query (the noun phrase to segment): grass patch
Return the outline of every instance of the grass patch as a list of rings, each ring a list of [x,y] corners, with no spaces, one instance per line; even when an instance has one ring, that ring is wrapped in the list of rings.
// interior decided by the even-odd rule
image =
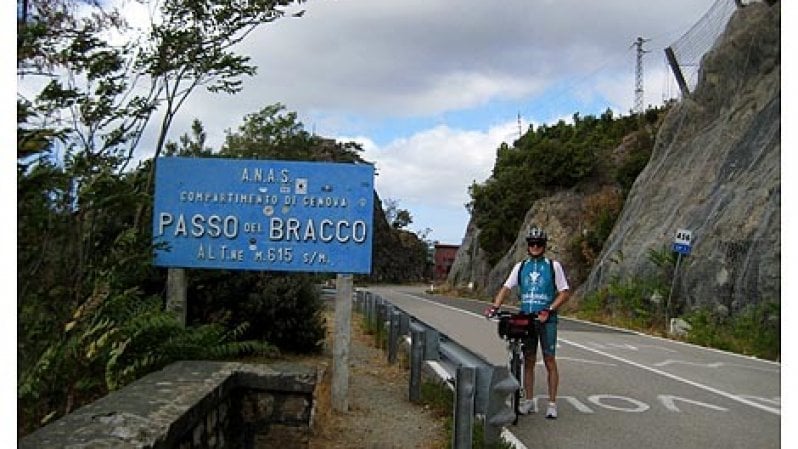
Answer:
[[[687,341],[692,343],[772,360],[780,360],[780,304],[772,302],[760,303],[762,304],[751,305],[731,316],[724,316],[706,308],[696,310],[684,316],[685,320],[691,324],[692,328],[688,334]]]
[[[695,309],[685,314],[671,313],[671,317],[682,316],[692,327],[684,341],[699,345],[771,360],[780,360],[780,304],[773,302],[764,302],[730,313],[724,308],[711,309],[706,307]],[[668,336],[664,310],[668,290],[662,284],[654,281],[624,280],[614,279],[605,287],[583,298],[574,314],[578,318],[623,328],[636,330],[653,335]],[[659,301],[651,301],[652,297],[658,297]]]
[[[362,327],[365,334],[370,335],[374,338],[374,343],[375,347],[385,350],[387,349],[388,337],[388,331],[382,323],[375,324],[371,322],[365,314],[361,314],[362,323]]]

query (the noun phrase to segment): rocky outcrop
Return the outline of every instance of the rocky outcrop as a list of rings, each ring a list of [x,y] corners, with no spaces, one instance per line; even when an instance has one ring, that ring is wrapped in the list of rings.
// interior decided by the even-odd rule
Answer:
[[[693,234],[692,254],[686,257],[678,274],[674,294],[688,305],[721,304],[734,309],[746,303],[780,300],[780,205],[781,201],[780,152],[780,4],[753,3],[735,13],[714,47],[702,60],[699,81],[693,94],[673,107],[660,129],[650,162],[638,177],[597,263],[580,292],[588,293],[607,283],[611,276],[642,277],[656,269],[648,260],[647,252],[670,246],[677,228],[690,229]]]
[[[658,269],[649,259],[649,250],[669,249],[677,228],[690,229],[693,234],[692,254],[682,261],[673,295],[687,305],[721,305],[733,310],[751,302],[780,300],[780,205],[781,201],[780,176],[780,4],[753,3],[736,12],[713,48],[703,59],[695,92],[672,107],[659,130],[651,159],[634,184],[614,228],[590,273],[568,273],[573,286],[579,286],[576,298],[605,286],[616,275],[625,278],[644,278]],[[514,246],[494,267],[490,267],[477,241],[479,230],[470,222],[448,279],[449,284],[460,286],[472,281],[483,294],[494,295],[513,264],[525,255],[524,231],[531,222],[544,226],[551,233],[549,254],[569,267],[573,252],[566,246],[581,233],[588,194],[570,190],[534,202],[527,215]]]
[[[522,226],[511,249],[492,267],[488,264],[486,255],[479,245],[478,241],[479,231],[473,223],[469,223],[465,237],[459,249],[447,281],[452,286],[464,286],[473,281],[474,288],[484,294],[494,295],[502,285],[514,264],[526,256],[527,246],[525,240],[526,230],[533,224],[544,227],[549,235],[549,244],[547,248],[547,256],[560,261],[566,269],[569,281],[576,286],[586,277],[587,273],[578,270],[579,264],[574,261],[574,251],[568,246],[574,241],[573,236],[578,235],[582,232],[583,220],[590,201],[597,194],[601,194],[605,190],[589,191],[572,190],[563,191],[536,201],[526,215]]]
[[[484,289],[487,282],[487,278],[490,268],[485,252],[480,248],[478,240],[479,236],[479,229],[475,226],[473,216],[469,221],[466,229],[466,233],[459,247],[447,278],[447,284],[454,286],[461,286],[471,285],[473,289],[480,291]]]
[[[525,216],[524,223],[520,230],[513,246],[490,271],[487,278],[486,291],[490,294],[497,292],[506,279],[514,264],[527,256],[527,245],[525,239],[527,229],[534,224],[546,229],[549,236],[549,241],[546,251],[547,257],[560,261],[566,269],[569,280],[579,275],[568,270],[574,265],[571,259],[571,252],[567,247],[567,242],[571,241],[571,236],[580,232],[580,218],[583,214],[583,206],[587,195],[573,191],[564,191],[537,201]]]

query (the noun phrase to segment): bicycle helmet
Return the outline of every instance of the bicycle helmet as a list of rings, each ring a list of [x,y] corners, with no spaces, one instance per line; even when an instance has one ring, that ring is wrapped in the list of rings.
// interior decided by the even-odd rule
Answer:
[[[527,232],[526,239],[527,243],[536,242],[541,242],[545,245],[547,241],[548,237],[545,231],[541,228],[535,225],[534,225],[529,228]]]

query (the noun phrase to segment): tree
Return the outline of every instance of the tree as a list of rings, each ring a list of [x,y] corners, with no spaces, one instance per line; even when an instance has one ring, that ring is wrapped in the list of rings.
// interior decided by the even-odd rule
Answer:
[[[284,16],[281,8],[304,0],[250,0],[246,1],[176,0],[156,3],[158,14],[151,18],[148,29],[139,34],[144,38],[127,40],[125,44],[114,45],[110,39],[132,31],[117,10],[104,10],[99,2],[85,1],[91,9],[90,15],[76,16],[80,0],[22,0],[18,25],[18,75],[32,85],[42,80],[46,86],[32,99],[20,96],[17,103],[36,112],[26,117],[39,119],[31,128],[38,129],[50,128],[63,137],[67,147],[66,158],[90,167],[106,159],[120,173],[133,158],[144,131],[155,114],[161,114],[158,126],[155,158],[162,153],[172,122],[189,96],[198,88],[203,87],[211,92],[234,94],[241,91],[243,77],[255,75],[256,70],[249,57],[235,53],[235,46],[260,25],[272,22]],[[136,226],[142,225],[144,209],[140,207],[136,214]],[[144,187],[150,190],[153,178],[151,172]]]
[[[317,280],[311,275],[299,273],[197,270],[190,273],[192,280],[189,290],[192,302],[188,315],[189,323],[216,323],[229,327],[245,321],[251,324],[242,334],[245,338],[255,338],[269,341],[283,350],[304,352],[318,350],[324,337],[323,306],[313,284]],[[280,103],[266,106],[254,113],[247,114],[236,132],[229,131],[220,152],[208,156],[254,160],[263,159],[366,163],[359,157],[360,146],[340,143],[309,134],[298,120],[295,112],[287,112]],[[191,155],[203,148],[204,131],[201,123],[195,121],[192,136],[184,135],[178,144],[167,144],[168,153],[182,156]]]
[[[392,227],[396,229],[402,229],[408,226],[413,221],[411,215],[409,211],[405,209],[401,209],[397,211],[396,217],[392,223]]]
[[[394,229],[403,229],[413,222],[412,216],[408,210],[399,208],[400,201],[395,199],[387,198],[382,201],[385,217],[390,226]]]
[[[362,146],[354,142],[341,143],[309,133],[304,129],[304,125],[298,120],[296,112],[288,112],[283,104],[277,103],[263,107],[257,112],[246,115],[243,123],[236,132],[227,131],[226,139],[218,155],[225,157],[252,159],[294,160],[335,162],[344,162],[367,163],[361,158]]]
[[[525,215],[536,200],[557,190],[571,188],[593,182],[618,183],[625,187],[631,184],[648,159],[650,152],[651,141],[639,138],[641,151],[635,150],[634,157],[616,169],[612,152],[622,141],[624,137],[642,126],[635,116],[615,117],[611,109],[607,109],[598,119],[590,115],[582,117],[577,113],[573,114],[573,125],[560,120],[554,125],[540,125],[535,131],[531,128],[511,146],[503,143],[499,146],[491,177],[482,184],[474,183],[468,188],[472,200],[466,205],[480,230],[479,239],[480,247],[486,251],[489,263],[496,263],[514,242]],[[649,130],[641,130],[639,135],[648,135]]]
[[[161,3],[159,23],[152,22],[147,43],[140,51],[135,67],[151,79],[151,84],[161,96],[160,101],[163,111],[158,139],[155,149],[155,157],[159,156],[166,141],[167,132],[175,116],[185,101],[196,88],[205,87],[208,91],[232,94],[240,92],[242,85],[242,76],[253,76],[257,68],[249,62],[250,58],[233,52],[233,47],[240,42],[258,26],[275,21],[284,15],[277,7],[289,5],[294,0],[257,0],[241,1],[173,0]]]
[[[164,149],[164,155],[169,156],[196,157],[213,157],[213,149],[206,146],[206,141],[207,135],[203,125],[198,119],[194,119],[191,126],[191,134],[183,134],[179,139],[178,143],[172,142],[167,142]]]
[[[21,427],[27,428],[65,412],[123,382],[158,365],[145,362],[167,339],[134,340],[133,336],[160,327],[167,319],[158,309],[147,309],[146,320],[138,320],[137,303],[160,306],[164,275],[151,265],[152,243],[147,214],[151,202],[153,163],[146,160],[131,168],[143,132],[159,113],[157,155],[163,151],[173,120],[187,98],[200,86],[214,92],[234,94],[241,90],[241,79],[256,72],[248,57],[234,53],[234,46],[258,26],[282,17],[281,8],[293,1],[179,0],[158,3],[158,13],[140,39],[115,39],[131,30],[117,11],[104,9],[103,2],[72,0],[24,0],[18,2],[17,69],[20,88],[17,95],[18,251],[18,369]],[[199,154],[205,153],[201,128],[184,145]],[[79,312],[84,318],[70,329],[65,328]],[[217,333],[211,332],[213,341],[224,341]],[[96,349],[100,340],[106,345],[101,352]],[[190,338],[191,329],[177,334]],[[178,335],[170,334],[169,341],[179,340]]]

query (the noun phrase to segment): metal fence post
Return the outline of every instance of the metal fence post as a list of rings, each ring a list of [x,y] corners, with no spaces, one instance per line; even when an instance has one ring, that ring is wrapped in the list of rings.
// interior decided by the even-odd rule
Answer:
[[[483,416],[487,414],[489,396],[493,367],[491,366],[477,366],[476,371],[475,390],[474,399],[475,405],[474,410],[475,414],[483,415]]]
[[[409,400],[414,403],[420,402],[421,396],[421,371],[423,360],[424,343],[425,335],[424,337],[425,331],[412,329],[411,332],[412,343],[411,344],[411,361],[410,370],[409,393]]]
[[[389,364],[394,364],[397,359],[399,332],[399,324],[400,312],[393,310],[390,315],[390,320],[388,344],[388,360]]]
[[[410,329],[410,316],[405,313],[402,313],[400,317],[399,332],[400,335],[409,335]]]
[[[474,415],[475,367],[459,366],[456,371],[456,382],[454,408],[454,428],[452,445],[454,449],[472,449],[472,443],[473,423]]]
[[[440,357],[439,348],[440,334],[437,330],[433,329],[429,329],[426,333],[425,339],[424,352],[424,360],[430,360],[439,361]]]
[[[357,290],[356,293],[355,300],[356,310],[360,313],[362,314],[364,310],[364,305],[365,293],[361,290]]]
[[[366,322],[369,327],[372,323],[375,307],[375,299],[374,294],[368,291],[366,301]]]
[[[383,298],[377,295],[375,302],[375,307],[373,316],[371,324],[375,330],[379,330],[384,318],[385,303]]]
[[[508,404],[508,399],[510,395],[517,390],[520,386],[518,382],[510,373],[508,367],[504,366],[494,366],[491,378],[490,388],[488,402],[488,407],[485,419],[484,436],[484,443],[487,445],[494,444],[499,442],[502,428],[507,425],[513,422],[515,418],[515,412]]]

